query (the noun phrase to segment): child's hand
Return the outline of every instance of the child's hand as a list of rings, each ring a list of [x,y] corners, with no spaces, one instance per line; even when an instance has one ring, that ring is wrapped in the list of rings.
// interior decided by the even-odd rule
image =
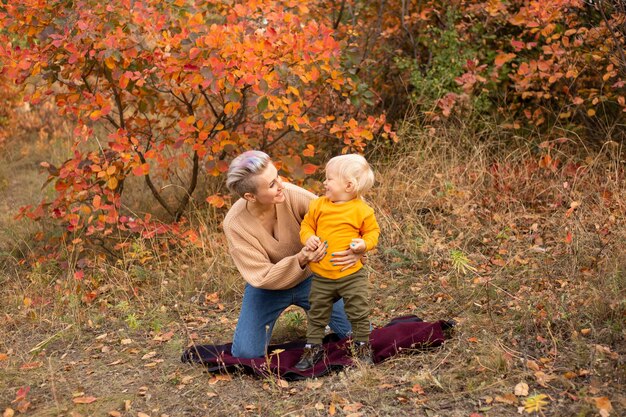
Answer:
[[[365,240],[361,239],[352,239],[350,246],[350,248],[355,254],[359,254],[365,252],[366,248]]]
[[[321,243],[321,239],[317,236],[316,237],[315,235],[308,238],[305,244],[305,246],[308,250],[313,251],[314,251],[319,247]]]

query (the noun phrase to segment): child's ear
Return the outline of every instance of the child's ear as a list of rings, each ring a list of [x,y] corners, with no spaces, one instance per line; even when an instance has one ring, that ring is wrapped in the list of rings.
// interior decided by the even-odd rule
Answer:
[[[346,184],[345,191],[348,193],[353,193],[356,191],[356,187],[354,183],[350,181],[349,180]]]

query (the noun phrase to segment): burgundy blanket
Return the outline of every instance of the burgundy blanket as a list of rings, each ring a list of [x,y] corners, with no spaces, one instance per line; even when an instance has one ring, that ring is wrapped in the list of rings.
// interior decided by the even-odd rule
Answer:
[[[232,357],[230,350],[232,343],[221,345],[201,345],[193,346],[185,350],[181,358],[183,362],[204,364],[211,372],[231,371],[238,369],[261,376],[272,374],[277,375],[287,380],[293,380],[320,376],[353,364],[350,354],[350,339],[337,340],[336,335],[332,334],[324,340],[325,359],[319,362],[311,369],[304,371],[300,371],[294,367],[303,352],[304,342],[300,341],[268,346],[268,358],[264,357],[249,359]],[[441,345],[445,339],[444,330],[450,327],[451,323],[445,321],[425,322],[415,316],[405,316],[394,319],[384,327],[373,330],[370,337],[374,363],[378,363],[404,350],[415,350],[435,347]]]

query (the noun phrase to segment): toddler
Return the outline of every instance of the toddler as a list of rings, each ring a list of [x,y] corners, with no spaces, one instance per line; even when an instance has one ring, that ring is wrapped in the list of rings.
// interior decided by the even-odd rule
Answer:
[[[320,261],[309,265],[314,275],[309,298],[311,307],[308,313],[307,343],[300,361],[295,365],[298,370],[308,370],[324,356],[322,344],[325,328],[329,321],[333,304],[340,298],[344,299],[346,314],[352,326],[355,357],[367,363],[372,363],[372,355],[369,340],[370,329],[369,314],[368,278],[361,261],[347,268],[333,264],[333,253],[350,248],[355,254],[361,254],[374,248],[377,244],[380,230],[372,208],[366,204],[362,197],[374,185],[374,173],[364,157],[354,154],[336,156],[329,160],[326,166],[326,177],[324,183],[325,195],[312,201],[301,225],[300,238],[307,250],[314,251],[321,245],[328,244],[327,255]]]

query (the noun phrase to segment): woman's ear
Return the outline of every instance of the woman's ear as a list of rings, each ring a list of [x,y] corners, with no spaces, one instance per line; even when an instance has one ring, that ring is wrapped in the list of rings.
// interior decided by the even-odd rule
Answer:
[[[243,195],[243,198],[250,202],[255,202],[256,200],[255,196],[251,193],[247,192]]]

